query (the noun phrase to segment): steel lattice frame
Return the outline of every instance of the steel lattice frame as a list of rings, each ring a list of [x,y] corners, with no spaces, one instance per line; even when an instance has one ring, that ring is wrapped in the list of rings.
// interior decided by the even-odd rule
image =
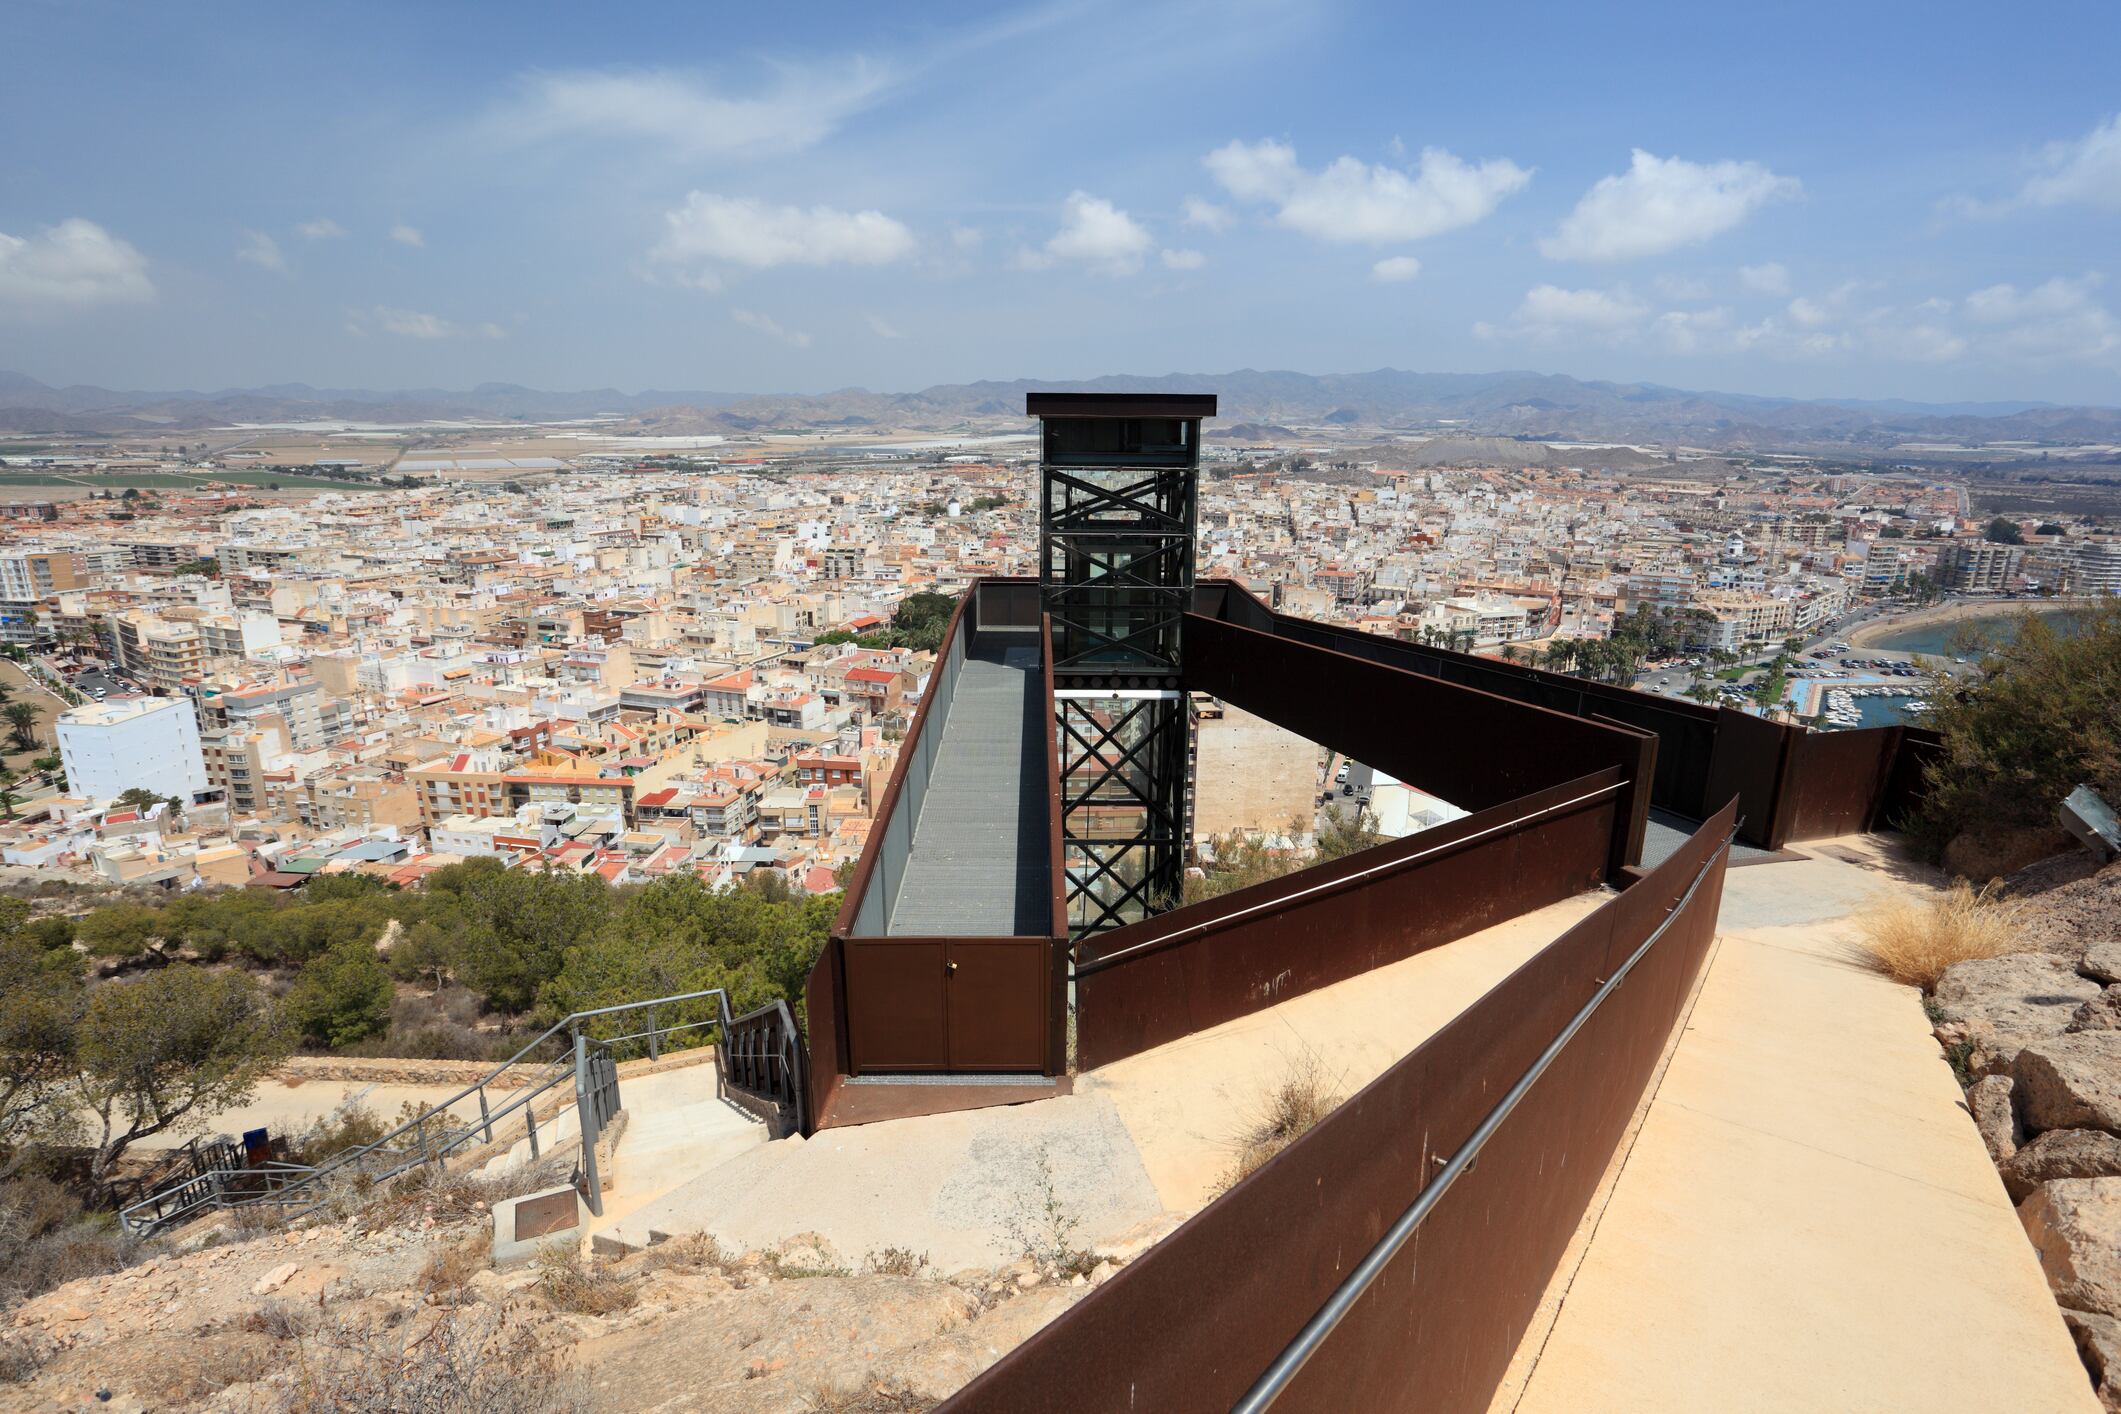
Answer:
[[[1183,694],[1173,691],[1139,691],[1127,696],[1105,696],[1096,688],[1056,698],[1056,709],[1061,742],[1062,823],[1071,934],[1077,937],[1135,921],[1175,905],[1182,881],[1185,834],[1184,776],[1190,725]]]
[[[1181,682],[1180,630],[1193,588],[1199,415],[1144,406],[1138,415],[1119,398],[1085,416],[1131,422],[1126,435],[1101,445],[1120,448],[1136,428],[1145,430],[1141,441],[1124,450],[1077,450],[1091,441],[1048,436],[1041,468],[1041,579],[1045,612],[1051,617],[1061,773],[1063,850],[1070,931],[1077,939],[1175,906],[1183,883],[1191,722]]]

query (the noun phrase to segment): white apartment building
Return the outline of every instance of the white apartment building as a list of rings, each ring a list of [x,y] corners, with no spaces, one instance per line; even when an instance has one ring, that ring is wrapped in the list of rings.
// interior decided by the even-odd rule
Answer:
[[[73,708],[56,718],[56,733],[71,792],[98,801],[111,801],[133,787],[190,802],[209,787],[196,722],[189,702],[168,698],[127,698]]]
[[[1735,651],[1747,642],[1775,643],[1790,636],[1794,630],[1793,608],[1790,601],[1743,593],[1705,592],[1695,596],[1692,607],[1703,613],[1701,646],[1722,651]]]

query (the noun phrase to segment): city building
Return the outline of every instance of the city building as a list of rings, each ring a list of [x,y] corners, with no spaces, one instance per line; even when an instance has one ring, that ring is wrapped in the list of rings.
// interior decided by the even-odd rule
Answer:
[[[71,791],[98,801],[109,801],[134,788],[190,804],[209,788],[197,727],[190,704],[182,699],[132,697],[80,706],[59,714],[54,726]]]

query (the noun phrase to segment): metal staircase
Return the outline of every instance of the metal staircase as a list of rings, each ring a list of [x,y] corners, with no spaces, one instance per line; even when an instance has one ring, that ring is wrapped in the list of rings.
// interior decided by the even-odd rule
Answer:
[[[540,1150],[538,1101],[549,1095],[547,1122],[573,1102],[582,1140],[574,1178],[592,1212],[601,1214],[601,1187],[596,1169],[596,1140],[619,1109],[619,1053],[659,1059],[673,1036],[695,1043],[712,1028],[723,1096],[771,1123],[800,1125],[804,1114],[802,1041],[787,1004],[780,1000],[732,1018],[725,990],[716,988],[569,1014],[472,1084],[369,1144],[342,1152],[317,1165],[280,1162],[240,1163],[232,1145],[216,1165],[168,1184],[119,1210],[120,1221],[133,1236],[151,1236],[218,1209],[245,1209],[272,1221],[289,1221],[321,1208],[350,1185],[373,1187],[422,1166],[440,1167],[453,1158],[508,1139],[520,1123],[535,1161]],[[455,1111],[474,1097],[479,1111],[475,1118]]]

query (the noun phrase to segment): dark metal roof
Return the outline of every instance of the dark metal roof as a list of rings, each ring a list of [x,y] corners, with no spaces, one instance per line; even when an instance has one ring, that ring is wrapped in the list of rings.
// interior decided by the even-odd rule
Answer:
[[[1217,416],[1217,394],[1205,394],[1048,392],[1027,394],[1027,415],[1039,417],[1127,417],[1204,418]]]

